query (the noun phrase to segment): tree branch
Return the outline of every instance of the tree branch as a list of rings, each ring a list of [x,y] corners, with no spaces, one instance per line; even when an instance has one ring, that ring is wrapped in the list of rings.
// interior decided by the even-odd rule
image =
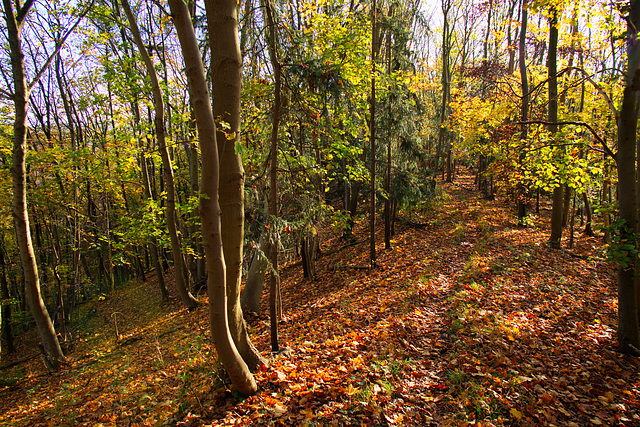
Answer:
[[[93,4],[93,0],[91,0],[89,3],[81,13],[76,21],[64,34],[58,41],[56,44],[56,47],[54,51],[48,58],[46,62],[42,65],[40,69],[31,82],[28,86],[29,93],[42,76],[48,67],[59,53],[64,45],[68,37],[74,32],[76,28],[84,17],[89,11]],[[29,0],[27,1],[32,3],[34,0]]]
[[[595,139],[602,145],[605,152],[607,154],[614,160],[616,160],[616,155],[608,146],[603,138],[599,136],[596,130],[588,124],[584,122],[572,121],[566,121],[552,122],[541,120],[531,120],[529,121],[514,122],[517,124],[523,124],[521,125],[530,124],[553,125],[571,125],[580,126],[588,129]]]
[[[604,98],[613,114],[617,124],[619,114],[613,103],[613,102],[606,92],[602,89],[598,83],[594,81],[590,75],[583,69],[578,67],[571,67],[571,69],[578,71],[583,74],[585,80],[589,81],[603,98]]]
[[[13,99],[13,94],[10,92],[3,89],[0,89],[0,98],[11,100]]]
[[[35,0],[27,0],[17,13],[16,18],[15,18],[18,25],[19,26],[21,25],[27,14],[33,4]]]

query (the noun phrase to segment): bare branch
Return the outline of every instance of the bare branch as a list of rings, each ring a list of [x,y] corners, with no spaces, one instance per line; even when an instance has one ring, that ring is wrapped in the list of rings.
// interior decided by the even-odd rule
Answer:
[[[35,0],[27,0],[23,6],[17,11],[16,20],[16,21],[19,27],[20,26],[25,18],[29,10],[33,4]]]
[[[591,83],[601,96],[604,98],[613,114],[617,124],[619,114],[613,103],[613,102],[606,92],[601,88],[599,84],[592,79],[592,76],[587,73],[584,69],[577,67],[571,67],[571,69],[578,71],[583,74],[584,78]]]
[[[515,122],[515,124],[530,124],[553,125],[571,125],[580,126],[585,128],[590,131],[594,138],[601,144],[603,148],[605,153],[609,155],[613,160],[616,160],[616,155],[608,146],[606,142],[597,132],[593,127],[588,124],[584,122],[572,121],[566,121],[552,122],[541,120],[531,120],[527,121]]]
[[[9,92],[4,90],[5,89],[0,89],[0,98],[9,99],[7,100],[12,100],[13,98],[13,94]]]
[[[57,55],[58,55],[65,43],[67,38],[74,32],[76,28],[84,17],[89,11],[93,5],[93,0],[91,0],[89,3],[81,13],[76,21],[62,36],[56,43],[56,47],[45,63],[41,67],[31,82],[28,86],[28,91],[30,92],[52,62]]]

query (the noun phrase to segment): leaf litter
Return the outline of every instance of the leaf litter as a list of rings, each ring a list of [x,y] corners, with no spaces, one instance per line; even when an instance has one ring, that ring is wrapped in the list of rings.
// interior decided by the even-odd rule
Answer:
[[[502,202],[483,200],[460,189],[472,186],[472,176],[459,176],[456,185],[443,184],[444,191],[418,227],[400,222],[390,250],[384,250],[381,228],[377,230],[378,269],[369,270],[336,267],[368,264],[368,253],[361,244],[340,249],[345,244],[326,227],[321,244],[325,255],[318,260],[316,279],[304,279],[300,265],[289,265],[281,271],[283,318],[279,325],[281,345],[292,349],[286,356],[274,357],[255,374],[260,393],[245,399],[235,394],[218,364],[208,332],[206,306],[189,314],[176,300],[159,309],[160,296],[154,281],[135,282],[102,300],[84,304],[75,316],[82,325],[71,348],[66,349],[70,362],[58,373],[49,376],[36,358],[1,374],[19,380],[0,389],[0,425],[59,426],[93,426],[326,425],[541,426],[640,425],[640,365],[637,359],[616,353],[617,304],[615,266],[602,259],[602,240],[577,234],[575,249],[554,250],[547,247],[548,217],[546,210],[531,228],[517,228],[513,210]],[[255,344],[262,353],[269,355],[269,319],[265,315],[247,319]],[[367,223],[356,224],[355,235],[361,242],[367,238]]]

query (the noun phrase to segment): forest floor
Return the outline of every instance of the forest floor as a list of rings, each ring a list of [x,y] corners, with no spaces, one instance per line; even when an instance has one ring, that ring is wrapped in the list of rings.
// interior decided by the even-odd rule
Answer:
[[[502,202],[478,199],[470,176],[460,176],[454,184],[443,184],[430,212],[413,223],[398,223],[391,250],[384,250],[381,226],[378,237],[378,268],[372,271],[350,267],[368,265],[367,220],[358,225],[356,236],[363,243],[332,252],[346,244],[337,237],[324,238],[315,280],[304,279],[299,264],[282,269],[283,320],[280,324],[280,342],[291,349],[289,356],[269,357],[269,328],[267,316],[248,319],[255,345],[270,361],[270,366],[256,373],[260,394],[244,399],[233,393],[217,364],[208,333],[206,306],[189,313],[175,301],[159,309],[160,295],[154,282],[134,282],[102,300],[84,304],[75,316],[80,327],[73,348],[68,349],[70,363],[56,374],[47,374],[38,358],[0,372],[0,425],[30,426],[239,425],[352,425],[481,426],[516,425],[541,426],[640,425],[640,360],[616,353],[617,309],[615,267],[604,260],[602,238],[590,238],[576,232],[574,249],[552,250],[545,244],[549,234],[547,210],[527,228],[518,228],[512,208]],[[15,359],[34,352],[35,342],[26,343]]]

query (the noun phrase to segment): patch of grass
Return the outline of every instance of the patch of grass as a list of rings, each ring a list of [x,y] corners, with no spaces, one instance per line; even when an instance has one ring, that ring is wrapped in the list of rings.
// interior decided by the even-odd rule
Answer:
[[[487,381],[481,382],[458,368],[454,370],[449,370],[446,374],[448,380],[452,387],[452,395],[461,405],[465,409],[465,414],[459,414],[459,418],[469,421],[483,419],[496,419],[502,416],[506,413],[506,407],[492,393],[486,392],[490,389]]]

